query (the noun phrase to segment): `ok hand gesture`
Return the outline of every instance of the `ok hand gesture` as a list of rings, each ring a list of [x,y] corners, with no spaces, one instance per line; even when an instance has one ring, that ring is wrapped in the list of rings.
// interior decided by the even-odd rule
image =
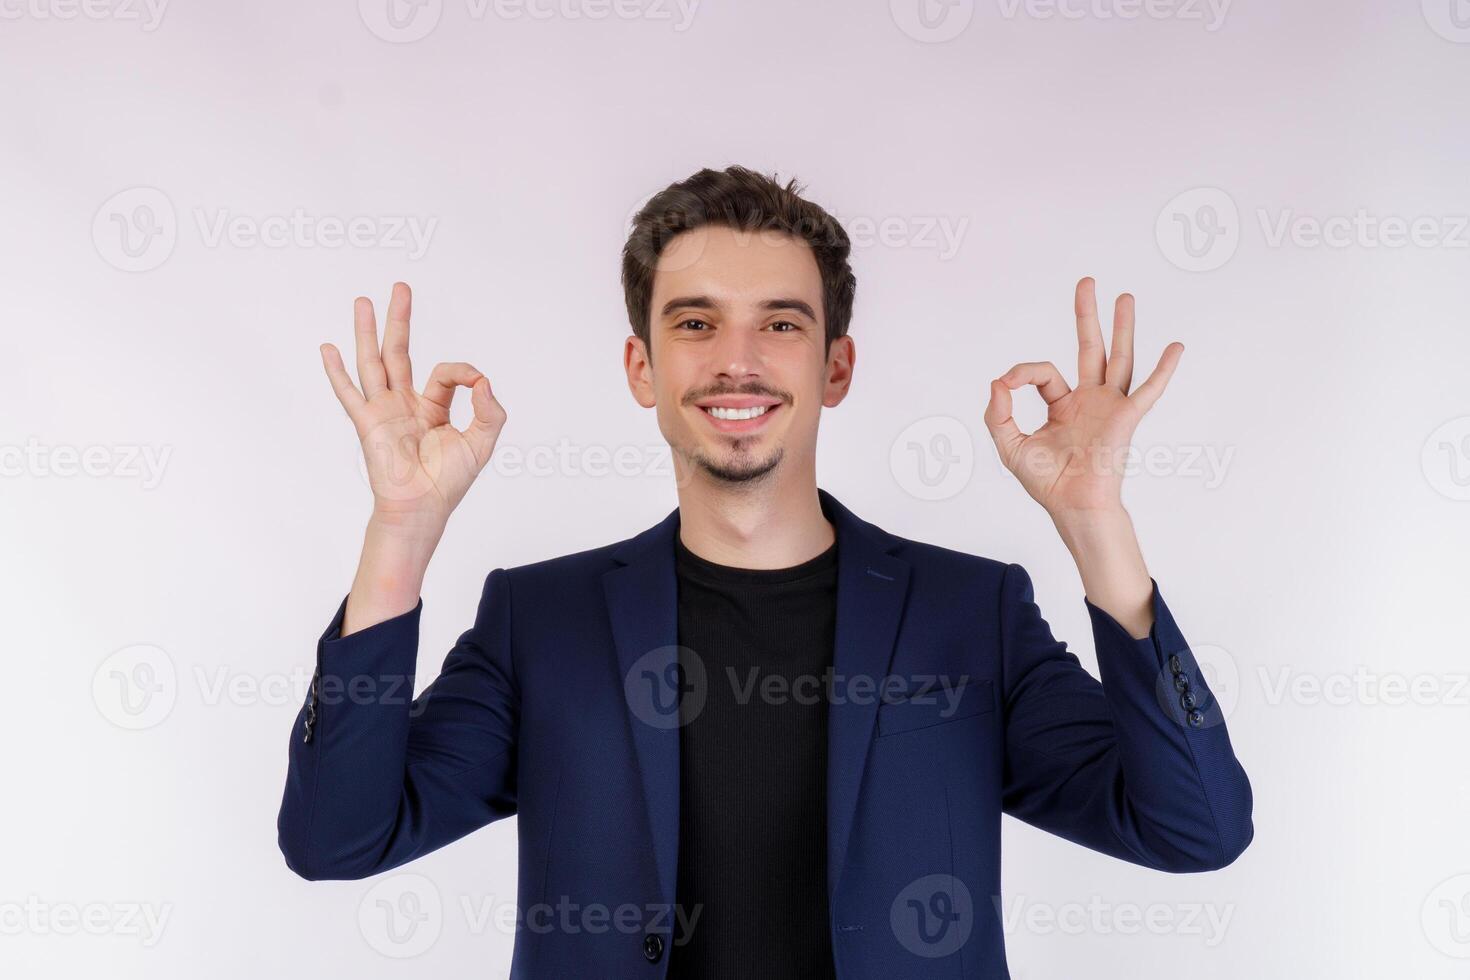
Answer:
[[[357,298],[354,306],[357,365],[361,391],[354,384],[335,345],[320,346],[324,366],[335,393],[353,423],[361,441],[374,499],[374,520],[382,524],[398,526],[436,540],[451,513],[490,458],[507,414],[493,394],[488,379],[471,365],[461,362],[436,364],[421,394],[414,390],[409,351],[411,292],[401,281],[393,287],[380,351],[373,305],[366,297]],[[471,388],[474,418],[462,432],[450,425],[450,406],[457,386]]]
[[[1129,395],[1133,365],[1134,300],[1127,292],[1117,298],[1113,320],[1111,353],[1106,355],[1097,312],[1094,280],[1088,277],[1078,283],[1074,300],[1079,351],[1077,388],[1071,388],[1052,362],[1021,362],[992,382],[985,420],[1003,463],[1020,481],[1029,494],[1057,520],[1101,511],[1121,510],[1122,461],[1138,423],[1163,392],[1183,351],[1182,343],[1169,343],[1149,378]],[[1011,389],[1034,384],[1049,407],[1047,421],[1033,433],[1023,434],[1012,417]]]

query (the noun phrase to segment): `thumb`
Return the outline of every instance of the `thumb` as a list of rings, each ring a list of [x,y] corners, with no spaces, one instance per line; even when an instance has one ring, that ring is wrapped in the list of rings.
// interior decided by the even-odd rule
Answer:
[[[476,382],[472,389],[472,404],[477,422],[491,423],[497,421],[497,411],[500,407],[494,398],[489,379],[482,375]]]
[[[464,436],[482,467],[489,460],[500,432],[508,415],[493,394],[488,378],[482,376],[472,388],[472,403],[474,418],[466,428]]]

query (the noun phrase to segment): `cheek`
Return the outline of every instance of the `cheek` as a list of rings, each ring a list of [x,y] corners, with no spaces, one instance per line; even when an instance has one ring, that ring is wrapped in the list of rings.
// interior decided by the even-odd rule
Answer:
[[[666,434],[678,426],[687,425],[682,418],[682,413],[674,400],[660,396],[655,405],[655,410],[657,421],[660,431]]]

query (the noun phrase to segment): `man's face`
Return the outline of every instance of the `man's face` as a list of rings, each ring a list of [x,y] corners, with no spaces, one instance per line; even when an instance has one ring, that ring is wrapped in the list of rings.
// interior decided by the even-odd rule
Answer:
[[[705,226],[679,234],[663,251],[654,278],[650,308],[651,365],[641,340],[630,336],[625,347],[625,362],[633,395],[643,407],[656,407],[660,430],[674,451],[676,466],[689,465],[722,483],[748,483],[768,476],[784,464],[814,468],[816,436],[821,406],[836,406],[846,394],[854,356],[852,339],[840,337],[826,354],[821,275],[809,245],[799,239],[773,231],[742,232],[723,226]]]

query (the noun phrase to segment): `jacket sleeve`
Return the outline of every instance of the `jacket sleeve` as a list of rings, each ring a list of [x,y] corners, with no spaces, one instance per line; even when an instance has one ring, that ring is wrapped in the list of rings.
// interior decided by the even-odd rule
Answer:
[[[1147,638],[1134,639],[1116,620],[1084,598],[1092,624],[1101,683],[1052,634],[1035,603],[1031,580],[1021,565],[1009,564],[1001,587],[1005,730],[1004,811],[1032,825],[1095,850],[1166,872],[1197,872],[1223,868],[1242,853],[1253,837],[1251,788],[1233,752],[1222,713],[1195,658],[1152,579],[1153,625]]]
[[[291,730],[288,772],[277,824],[279,846],[291,871],[308,880],[359,879],[397,867],[516,811],[516,738],[519,698],[511,657],[509,577],[498,567],[486,579],[474,625],[461,635],[445,659],[439,676],[415,699],[413,693],[422,599],[413,610],[341,638],[346,597],[318,642],[313,684]]]

